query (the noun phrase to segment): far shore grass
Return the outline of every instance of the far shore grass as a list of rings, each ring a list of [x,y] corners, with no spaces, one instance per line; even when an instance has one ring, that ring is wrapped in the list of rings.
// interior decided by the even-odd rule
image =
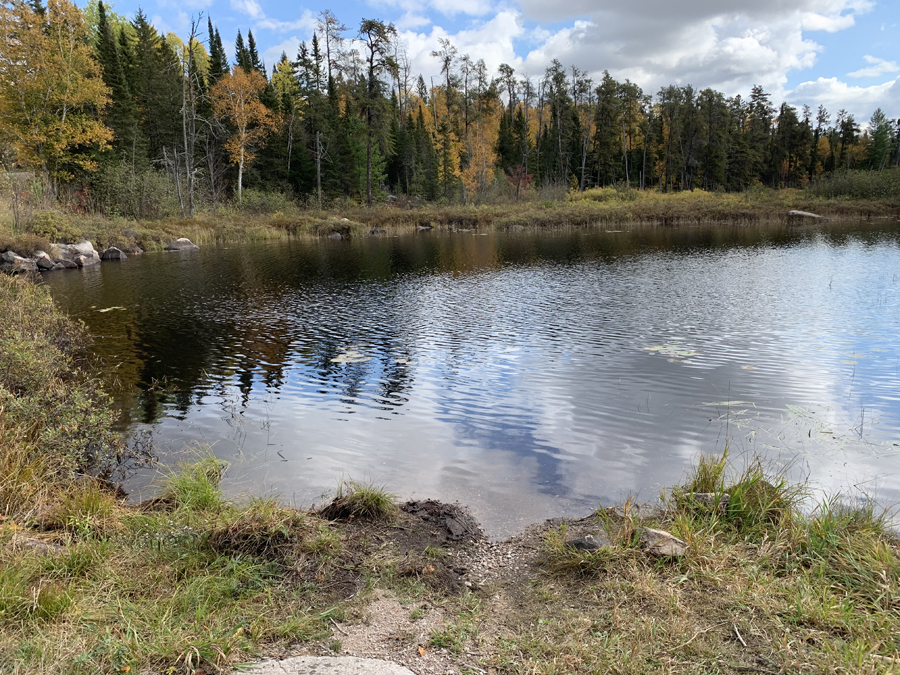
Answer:
[[[126,250],[159,250],[177,237],[186,237],[198,244],[231,243],[299,237],[321,237],[339,233],[346,237],[368,236],[373,228],[381,228],[388,234],[411,232],[423,227],[455,231],[503,231],[525,229],[605,228],[622,226],[739,225],[786,223],[788,210],[808,211],[832,219],[874,220],[900,218],[900,192],[864,198],[793,189],[776,190],[760,188],[738,193],[707,192],[700,190],[671,193],[610,187],[555,194],[553,199],[541,199],[534,195],[525,201],[477,205],[414,205],[408,202],[384,203],[369,208],[344,201],[321,210],[301,207],[280,194],[258,199],[242,207],[233,204],[203,207],[192,220],[179,217],[142,221],[72,213],[53,208],[33,209],[21,214],[18,228],[14,227],[11,208],[0,204],[0,251],[9,249],[25,256],[56,241],[90,240],[100,250],[112,245]]]
[[[461,673],[627,673],[896,673],[900,665],[900,546],[887,514],[870,503],[849,505],[834,497],[811,509],[800,507],[807,491],[753,458],[701,457],[680,485],[665,493],[660,509],[599,508],[583,520],[546,524],[513,541],[498,543],[498,551],[527,551],[517,571],[500,569],[497,578],[468,588],[443,582],[461,553],[470,554],[477,540],[424,546],[430,528],[401,510],[383,487],[344,483],[329,510],[314,512],[290,508],[272,498],[235,501],[224,498],[218,484],[227,466],[205,449],[186,453],[185,464],[160,476],[158,497],[138,505],[126,502],[109,479],[124,461],[140,459],[110,430],[115,412],[82,356],[86,338],[83,327],[58,313],[44,288],[0,274],[0,566],[0,673],[83,673],[212,674],[273,654],[342,652],[343,629],[366,620],[366,605],[384,593],[396,598],[413,623],[428,612],[439,612],[440,622],[423,641],[398,634],[396,649],[412,659],[437,651]],[[651,558],[639,548],[641,526],[663,528],[687,544],[682,558]],[[595,551],[574,550],[566,542],[584,532],[606,535],[612,545]],[[719,496],[711,502],[697,497],[700,492]]]

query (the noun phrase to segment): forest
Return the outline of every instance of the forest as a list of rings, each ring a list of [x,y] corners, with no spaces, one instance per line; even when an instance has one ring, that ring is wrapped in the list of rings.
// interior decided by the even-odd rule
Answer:
[[[878,108],[864,124],[847,112],[777,104],[760,85],[732,98],[714,90],[672,85],[650,94],[631,81],[618,81],[605,71],[598,82],[581,69],[554,61],[540,77],[526,77],[505,63],[492,73],[479,56],[461,53],[446,39],[431,53],[441,76],[427,79],[414,71],[394,25],[371,19],[348,28],[329,9],[319,13],[316,31],[292,54],[269,66],[261,61],[252,30],[236,33],[235,54],[228,54],[215,23],[208,17],[195,16],[188,36],[161,35],[141,11],[130,19],[93,0],[83,10],[65,0],[6,0],[0,9],[0,157],[8,185],[24,185],[76,211],[135,218],[192,217],[197,209],[216,204],[287,200],[317,208],[343,200],[354,205],[381,202],[472,204],[516,201],[542,187],[553,186],[565,192],[608,186],[667,191],[741,191],[755,186],[801,188],[823,176],[848,170],[882,170],[900,164],[900,123]]]

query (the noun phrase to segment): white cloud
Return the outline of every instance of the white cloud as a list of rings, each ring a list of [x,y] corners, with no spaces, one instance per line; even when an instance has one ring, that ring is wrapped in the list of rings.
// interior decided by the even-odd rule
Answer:
[[[828,78],[821,77],[814,81],[804,82],[788,93],[787,100],[797,104],[807,104],[815,107],[821,104],[833,112],[843,108],[854,114],[858,122],[866,122],[877,107],[881,107],[889,118],[900,117],[900,78],[880,84],[866,87],[852,86],[834,77]]]
[[[315,29],[316,18],[310,10],[305,9],[299,19],[291,21],[286,21],[270,18],[257,0],[230,0],[230,7],[254,20],[254,28],[271,30],[281,32],[300,30],[311,32]]]
[[[515,54],[514,41],[525,34],[518,11],[504,10],[488,21],[474,23],[471,27],[452,34],[440,26],[432,26],[430,33],[424,33],[407,30],[400,31],[399,36],[405,42],[414,73],[421,73],[427,82],[432,76],[437,80],[441,78],[439,61],[431,56],[431,52],[439,48],[439,38],[448,38],[457,49],[460,56],[468,53],[475,59],[483,59],[489,71],[494,74],[501,63],[508,63],[516,67],[522,65],[522,59]]]
[[[900,72],[900,66],[897,62],[889,61],[869,55],[864,56],[865,61],[872,65],[869,67],[848,73],[848,77],[861,78],[870,78],[879,76],[885,74]]]
[[[269,69],[270,75],[274,67],[280,60],[282,53],[286,54],[291,61],[296,57],[301,40],[295,36],[291,36],[279,44],[269,47],[263,52],[261,56],[264,62],[270,66]]]
[[[453,17],[459,14],[474,16],[483,16],[489,13],[493,8],[492,0],[374,0],[371,4],[377,7],[383,7],[398,8],[405,11],[407,15],[418,15],[429,10],[434,10],[446,16]],[[407,27],[418,27],[416,26],[403,26]]]

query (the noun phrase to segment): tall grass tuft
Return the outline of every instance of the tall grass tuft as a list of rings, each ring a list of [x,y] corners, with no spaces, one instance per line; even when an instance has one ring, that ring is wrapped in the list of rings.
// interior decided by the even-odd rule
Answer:
[[[342,482],[334,499],[330,504],[320,511],[320,515],[331,520],[348,520],[357,518],[361,519],[374,520],[386,519],[394,515],[397,510],[395,495],[388,492],[382,487],[378,487],[371,484],[363,484],[352,480]]]

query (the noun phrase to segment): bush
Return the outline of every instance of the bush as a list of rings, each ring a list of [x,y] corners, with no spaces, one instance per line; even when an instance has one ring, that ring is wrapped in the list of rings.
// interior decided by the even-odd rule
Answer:
[[[92,209],[109,217],[122,217],[134,219],[158,219],[180,214],[177,187],[169,175],[153,169],[133,170],[131,166],[125,163],[109,163],[102,166],[92,183],[90,195]]]
[[[247,188],[242,191],[242,200],[240,206],[241,210],[253,213],[293,213],[297,211],[297,206],[290,195],[280,191],[265,191],[252,188]]]
[[[880,171],[847,170],[835,172],[818,177],[808,185],[807,190],[816,196],[829,198],[846,197],[857,199],[883,199],[895,202],[900,201],[900,166]]]

